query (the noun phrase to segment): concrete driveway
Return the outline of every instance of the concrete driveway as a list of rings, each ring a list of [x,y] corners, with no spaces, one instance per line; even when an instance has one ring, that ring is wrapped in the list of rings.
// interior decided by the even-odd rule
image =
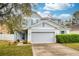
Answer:
[[[68,47],[64,46],[60,44],[55,43],[57,44],[53,43],[51,44],[32,44],[33,54],[35,56],[79,56],[79,51],[72,49]]]

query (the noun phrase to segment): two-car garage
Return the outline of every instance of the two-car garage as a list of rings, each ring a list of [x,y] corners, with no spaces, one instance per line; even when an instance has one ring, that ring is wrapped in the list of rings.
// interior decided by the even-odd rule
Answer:
[[[32,32],[31,39],[32,37],[32,43],[49,43],[56,42],[55,37],[54,39],[55,33],[53,32]]]

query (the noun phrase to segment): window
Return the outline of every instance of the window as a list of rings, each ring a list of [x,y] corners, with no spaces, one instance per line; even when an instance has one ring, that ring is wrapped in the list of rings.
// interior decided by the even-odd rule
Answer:
[[[45,23],[42,23],[43,28],[45,25]]]
[[[61,31],[61,34],[64,34],[65,32],[66,31]]]

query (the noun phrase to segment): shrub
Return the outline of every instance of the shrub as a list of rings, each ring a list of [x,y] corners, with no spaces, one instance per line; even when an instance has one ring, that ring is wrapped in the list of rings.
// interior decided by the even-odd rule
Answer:
[[[19,38],[18,40],[17,38],[16,42],[20,42]]]
[[[79,34],[59,34],[61,35],[56,35],[57,42],[60,43],[79,43]]]
[[[14,41],[9,41],[9,45],[8,43],[9,47],[11,45],[17,45],[20,41],[21,40],[16,40]]]

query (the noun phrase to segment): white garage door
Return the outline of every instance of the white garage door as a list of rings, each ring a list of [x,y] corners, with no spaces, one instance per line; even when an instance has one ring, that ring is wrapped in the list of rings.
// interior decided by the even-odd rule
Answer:
[[[32,38],[31,36],[32,40],[32,43],[49,43],[54,42],[52,43],[57,42],[55,40],[55,36],[54,32],[32,32],[32,36],[31,34]]]

